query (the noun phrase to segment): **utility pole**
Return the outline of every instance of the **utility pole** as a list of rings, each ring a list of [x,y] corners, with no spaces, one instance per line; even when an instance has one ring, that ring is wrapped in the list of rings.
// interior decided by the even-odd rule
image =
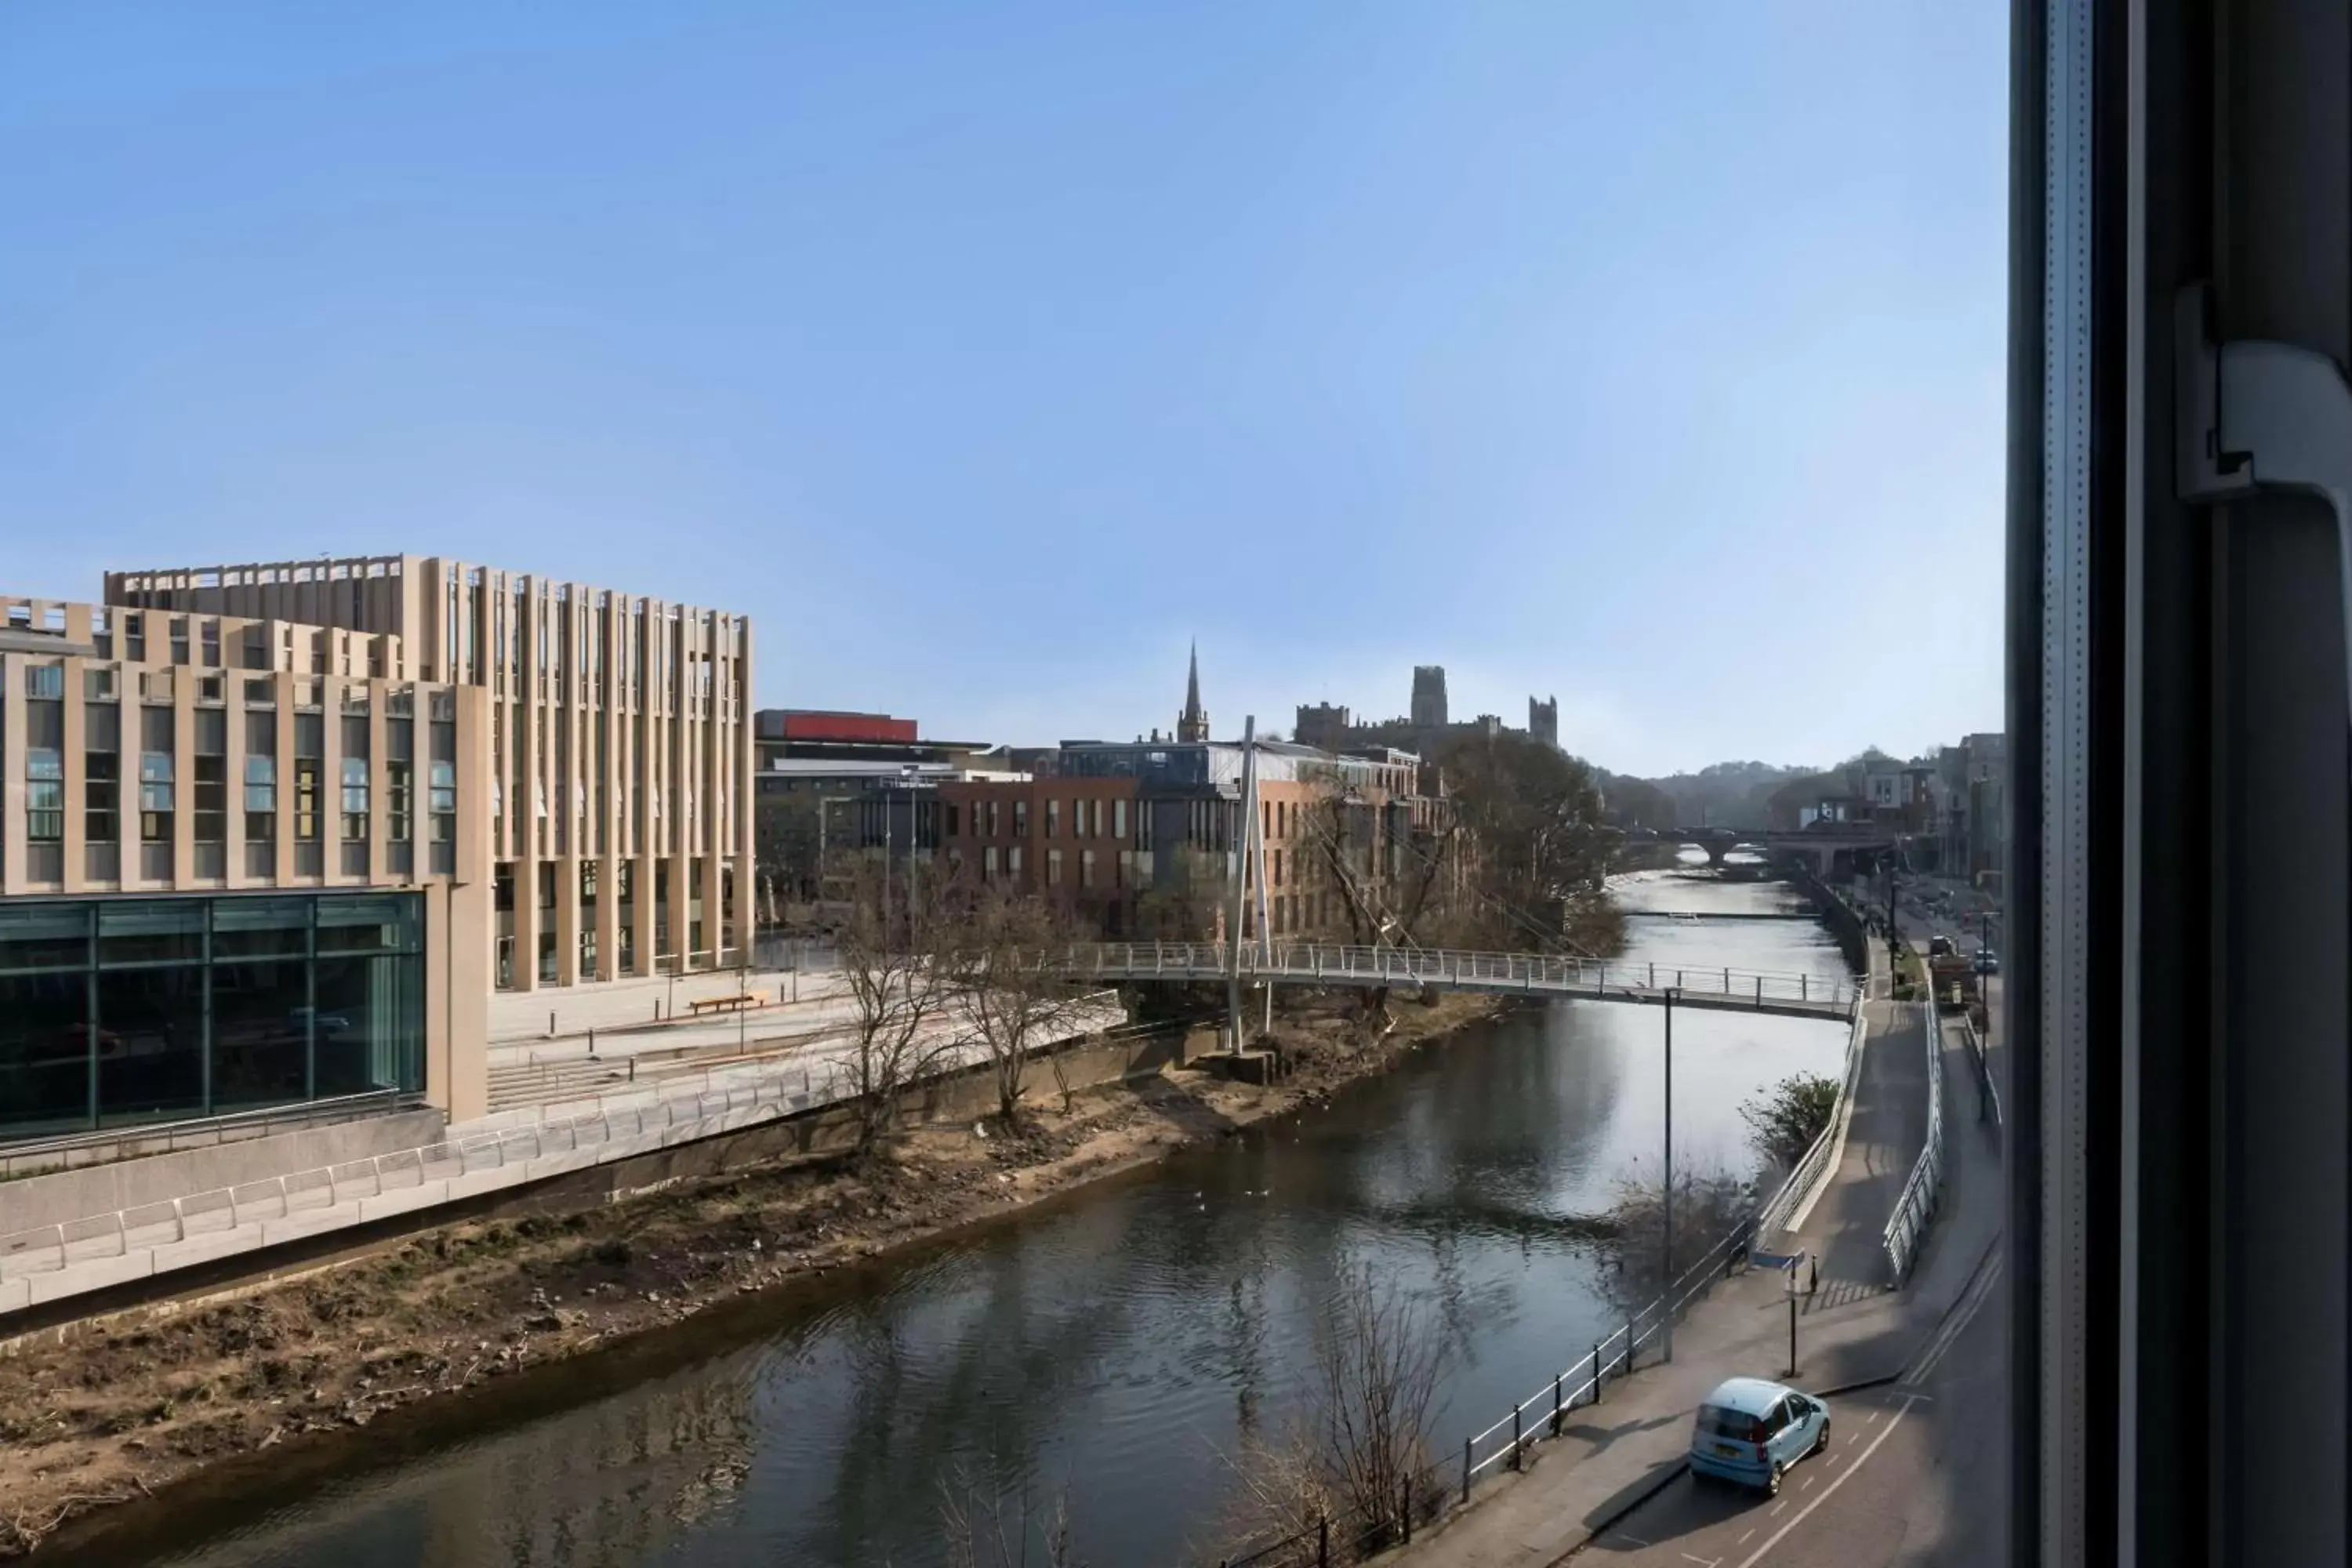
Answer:
[[[1269,966],[1264,984],[1264,1032],[1271,1034],[1274,984],[1271,975],[1271,924],[1268,865],[1265,845],[1265,820],[1267,809],[1257,789],[1253,747],[1251,763],[1245,765],[1251,785],[1250,826],[1255,849],[1257,937],[1260,949],[1268,955]]]
[[[1672,1026],[1675,989],[1669,986],[1664,993],[1664,1218],[1665,1267],[1664,1290],[1665,1312],[1663,1333],[1664,1358],[1672,1361],[1675,1305],[1672,1297],[1675,1284],[1674,1259],[1674,1204],[1672,1163],[1673,1091],[1672,1056]]]
[[[1245,715],[1244,742],[1244,767],[1242,809],[1245,816],[1234,838],[1235,871],[1228,939],[1228,979],[1229,1023],[1232,1048],[1237,1052],[1241,1049],[1244,1030],[1240,958],[1243,925],[1247,900],[1247,851],[1252,826],[1245,816],[1252,810],[1255,790],[1255,717]]]

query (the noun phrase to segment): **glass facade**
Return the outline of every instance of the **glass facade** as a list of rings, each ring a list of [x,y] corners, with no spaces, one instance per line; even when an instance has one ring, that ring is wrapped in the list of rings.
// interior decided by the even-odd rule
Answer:
[[[178,1120],[385,1088],[421,1092],[425,1068],[423,896],[414,891],[17,900],[0,902],[0,1139],[39,1136],[150,1121]]]

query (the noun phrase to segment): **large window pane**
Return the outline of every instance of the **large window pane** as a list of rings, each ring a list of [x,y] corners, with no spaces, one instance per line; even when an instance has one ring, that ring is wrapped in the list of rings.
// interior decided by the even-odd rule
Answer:
[[[0,904],[0,973],[64,967],[87,969],[89,958],[90,904]]]
[[[222,898],[213,905],[213,951],[216,958],[306,956],[308,950],[311,900],[299,897]]]
[[[19,1137],[73,1131],[89,1126],[89,1035],[86,1026],[88,973],[79,972],[36,974],[0,974],[0,1137]]]
[[[386,1087],[422,1089],[422,957],[417,955],[375,956],[321,954],[316,963],[316,1094],[322,1098]]]
[[[414,894],[332,895],[318,900],[319,952],[419,951],[421,946],[416,926],[420,900]]]
[[[111,901],[100,907],[100,960],[102,967],[145,963],[193,963],[202,959],[205,905],[198,899]]]
[[[215,1111],[221,1112],[305,1098],[308,1079],[308,992],[305,963],[294,962],[224,962],[215,967],[213,982],[213,1089]]]
[[[99,977],[99,1112],[102,1122],[195,1116],[204,1113],[204,970],[200,964],[178,964],[139,969],[101,971]]]

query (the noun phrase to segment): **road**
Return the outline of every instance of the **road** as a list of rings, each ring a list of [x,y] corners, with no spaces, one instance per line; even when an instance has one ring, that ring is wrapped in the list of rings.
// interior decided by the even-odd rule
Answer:
[[[1828,1398],[1832,1416],[1830,1450],[1790,1469],[1779,1500],[1684,1475],[1575,1554],[1580,1561],[1633,1568],[1759,1568],[1767,1564],[1837,1563],[1842,1568],[1925,1565],[1963,1568],[2000,1561],[2004,1553],[2006,1394],[2002,1350],[2003,1280],[1996,1247],[1948,1316],[1894,1384]]]

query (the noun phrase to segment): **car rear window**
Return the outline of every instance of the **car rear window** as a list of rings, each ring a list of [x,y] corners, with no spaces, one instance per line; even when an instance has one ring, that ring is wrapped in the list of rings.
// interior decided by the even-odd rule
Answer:
[[[1762,1441],[1767,1436],[1761,1419],[1748,1413],[1717,1406],[1702,1405],[1697,1414],[1697,1428],[1700,1434],[1736,1441],[1753,1442]]]

